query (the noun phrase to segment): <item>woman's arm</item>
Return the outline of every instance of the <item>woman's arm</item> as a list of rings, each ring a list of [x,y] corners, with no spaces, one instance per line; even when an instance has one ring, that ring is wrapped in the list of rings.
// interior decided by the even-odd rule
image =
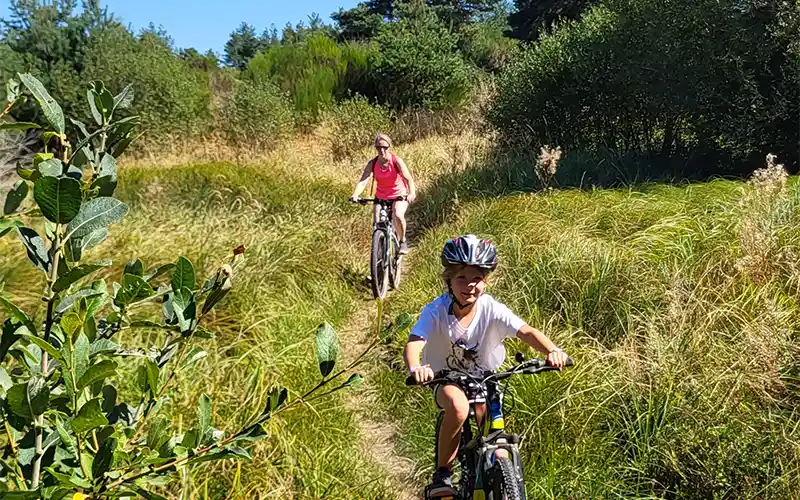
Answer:
[[[351,197],[351,199],[356,200],[366,187],[367,184],[372,173],[372,161],[368,162],[363,171],[360,179],[355,188]]]
[[[566,353],[555,345],[545,334],[529,325],[525,324],[518,331],[516,335],[524,342],[533,348],[547,355],[547,361],[552,365],[560,368],[564,367],[568,357]]]
[[[415,184],[411,175],[410,170],[402,159],[398,157],[397,162],[400,172],[407,184],[409,189],[408,199],[409,203],[413,203],[416,198],[416,189]]]

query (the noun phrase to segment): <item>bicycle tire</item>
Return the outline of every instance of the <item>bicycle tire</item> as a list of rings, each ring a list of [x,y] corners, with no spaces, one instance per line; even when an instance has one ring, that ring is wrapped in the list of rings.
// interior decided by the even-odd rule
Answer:
[[[388,281],[389,267],[387,262],[385,262],[386,235],[383,230],[378,229],[373,232],[370,263],[370,270],[372,274],[371,285],[374,297],[382,299],[386,296]]]
[[[397,238],[392,238],[392,246],[393,250],[390,257],[392,259],[392,263],[389,276],[389,283],[392,289],[395,290],[399,287],[402,274],[402,257],[399,253],[399,246],[395,243]]]
[[[490,471],[491,477],[491,489],[488,493],[487,500],[523,500],[523,496],[521,492],[520,483],[521,479],[518,479],[513,463],[507,458],[497,458],[494,465]]]

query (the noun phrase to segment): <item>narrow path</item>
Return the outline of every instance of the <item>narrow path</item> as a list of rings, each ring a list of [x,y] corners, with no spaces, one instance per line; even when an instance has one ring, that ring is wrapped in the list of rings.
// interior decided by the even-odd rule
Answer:
[[[386,472],[385,479],[386,487],[395,494],[398,500],[412,500],[421,498],[421,488],[416,487],[411,481],[414,465],[413,461],[397,455],[394,445],[398,432],[395,423],[379,418],[379,405],[377,391],[369,385],[371,376],[379,372],[378,350],[373,350],[359,367],[357,371],[365,377],[365,383],[359,391],[346,391],[347,404],[354,410],[360,430],[361,448],[366,456],[371,457],[372,461]],[[342,344],[347,347],[344,351],[345,362],[350,361],[366,349],[373,340],[375,320],[377,311],[373,300],[365,300],[363,305],[351,318],[341,332]]]

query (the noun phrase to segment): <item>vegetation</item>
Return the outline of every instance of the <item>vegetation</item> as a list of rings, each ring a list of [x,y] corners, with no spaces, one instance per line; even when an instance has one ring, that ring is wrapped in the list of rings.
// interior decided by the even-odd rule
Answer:
[[[392,310],[419,312],[426,302],[442,291],[438,253],[445,238],[470,231],[492,238],[499,246],[500,265],[488,291],[556,340],[577,360],[574,368],[554,377],[520,377],[511,383],[514,399],[506,401],[507,426],[522,434],[529,496],[549,497],[610,498],[620,496],[643,498],[789,498],[797,488],[800,451],[795,442],[798,350],[793,339],[798,313],[795,249],[798,244],[798,185],[787,181],[785,170],[771,159],[747,184],[723,181],[680,187],[645,185],[615,190],[568,191],[472,198],[486,185],[456,187],[460,202],[443,225],[433,225],[421,235],[407,265],[414,270],[390,302]],[[428,392],[405,388],[400,351],[406,336],[400,335],[382,358],[385,368],[378,385],[387,419],[400,423],[399,447],[417,462],[416,478],[424,483],[432,470],[435,411]],[[511,343],[508,352],[524,348],[522,343]]]

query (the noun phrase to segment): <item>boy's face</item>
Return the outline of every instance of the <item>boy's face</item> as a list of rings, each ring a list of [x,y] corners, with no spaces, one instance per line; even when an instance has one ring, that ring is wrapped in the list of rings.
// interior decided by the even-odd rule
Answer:
[[[477,301],[478,297],[482,294],[486,286],[485,273],[479,268],[472,266],[463,266],[454,273],[450,283],[451,288],[460,303],[464,305],[469,305]]]

